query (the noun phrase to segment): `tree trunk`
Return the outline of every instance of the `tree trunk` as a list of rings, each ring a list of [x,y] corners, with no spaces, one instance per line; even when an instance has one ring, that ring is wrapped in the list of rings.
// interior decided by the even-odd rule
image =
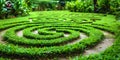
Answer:
[[[94,2],[94,12],[97,13],[97,0],[93,0]]]
[[[110,10],[110,0],[106,0],[105,5],[106,3],[106,12],[109,12]]]

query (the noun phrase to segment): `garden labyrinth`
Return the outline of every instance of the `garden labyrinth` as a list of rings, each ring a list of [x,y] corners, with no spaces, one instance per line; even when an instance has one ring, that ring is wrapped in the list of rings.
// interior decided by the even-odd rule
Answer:
[[[114,29],[112,29],[111,30],[110,25],[103,24],[99,24],[99,21],[100,23],[102,19],[99,18],[99,15],[95,14],[92,17],[91,15],[84,17],[83,18],[84,14],[80,14],[76,13],[71,14],[70,12],[65,13],[63,12],[56,13],[52,12],[51,11],[49,15],[49,12],[41,12],[38,17],[33,17],[33,21],[25,20],[18,21],[16,20],[2,23],[0,27],[0,49],[1,55],[0,53],[1,59],[11,59],[16,60],[14,59],[21,60],[27,60],[32,59],[41,60],[45,60],[55,58],[59,60],[69,60],[70,55],[71,57],[80,56],[80,53],[83,57],[84,56],[92,54],[100,53],[104,51],[108,48],[112,46],[114,41],[115,41],[114,36]],[[100,16],[105,17],[107,16],[105,16],[101,14]],[[91,18],[94,16],[95,16],[93,19]],[[88,15],[87,13],[84,15]],[[80,17],[80,21],[79,19]]]

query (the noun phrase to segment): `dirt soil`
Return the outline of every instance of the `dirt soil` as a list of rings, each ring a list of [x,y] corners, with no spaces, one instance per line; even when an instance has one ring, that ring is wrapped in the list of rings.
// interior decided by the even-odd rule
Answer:
[[[6,31],[7,30],[2,30],[4,31],[0,31],[0,44],[7,44],[5,43],[7,42],[3,41],[3,36]]]
[[[114,39],[114,35],[108,32],[102,31],[105,37],[104,40],[102,40],[99,44],[94,47],[90,49],[86,50],[85,51],[83,54],[84,55],[96,54],[106,50],[107,48],[113,45]]]
[[[21,30],[17,32],[17,36],[22,37],[23,37],[23,31]]]
[[[69,44],[67,45],[72,44],[70,45],[78,43],[89,36],[85,35],[87,34],[81,33],[80,32],[80,37],[78,39],[74,40],[73,41],[68,43]],[[68,35],[67,34],[67,36],[68,36]]]

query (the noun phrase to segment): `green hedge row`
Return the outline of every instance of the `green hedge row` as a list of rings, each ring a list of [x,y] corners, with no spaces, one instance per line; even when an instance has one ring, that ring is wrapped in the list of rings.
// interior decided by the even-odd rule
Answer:
[[[113,28],[109,25],[109,27],[102,26],[98,25],[90,25],[92,26],[89,25],[87,26],[98,28],[103,30],[104,28],[104,31],[108,31],[114,34],[115,35],[115,39],[114,44],[110,47],[106,49],[106,50],[99,54],[94,54],[87,56],[81,56],[83,55],[78,56],[73,59],[70,60],[120,60],[120,51],[119,53],[120,49],[119,47],[120,43],[119,44],[120,40],[120,33],[119,29],[118,29],[120,27],[117,26],[118,28]],[[116,27],[115,24],[114,26]],[[107,26],[107,25],[106,24],[106,26]]]
[[[62,30],[58,30],[61,31],[67,31],[71,33],[69,37],[64,37],[56,39],[50,40],[42,40],[32,39],[28,39],[23,37],[19,37],[16,35],[16,31],[18,31],[24,28],[28,28],[24,26],[19,26],[14,28],[13,28],[7,31],[5,35],[4,36],[5,40],[10,41],[13,43],[15,43],[23,45],[29,45],[33,46],[31,45],[36,46],[34,45],[41,46],[46,46],[59,45],[66,42],[71,41],[79,37],[79,32],[74,31],[70,30],[64,30],[66,29]],[[35,37],[37,36],[32,35]],[[29,26],[28,27],[29,29]],[[28,34],[29,34],[29,33],[28,32]],[[31,37],[30,36],[30,38],[31,38]]]
[[[44,35],[44,33],[42,34],[43,33],[37,34],[33,34],[33,32],[36,28],[36,31],[38,27],[35,28],[34,26],[34,29],[29,28],[24,30],[23,31],[24,37],[31,38],[31,39],[35,39],[48,40],[59,38],[64,36],[64,34],[62,33],[52,33],[52,35]],[[42,29],[44,28],[39,28],[41,31],[39,32],[44,31],[46,30],[41,30]],[[48,30],[47,32],[49,32]],[[46,28],[47,28],[47,27],[46,26]]]
[[[4,44],[0,44],[0,50],[2,53],[3,54],[5,53],[7,55],[13,55],[22,56],[33,57],[37,57],[37,56],[41,57],[56,56],[67,54],[71,54],[77,52],[82,52],[87,48],[91,46],[95,46],[96,44],[97,43],[102,40],[103,36],[102,32],[100,32],[100,31],[93,28],[88,27],[90,28],[88,28],[84,26],[85,27],[80,28],[76,28],[76,30],[80,31],[83,31],[87,33],[88,35],[89,33],[89,38],[87,38],[78,43],[77,43],[73,45],[56,46],[48,47],[39,48],[35,47],[26,48],[22,47],[9,44],[9,43],[5,45]],[[18,39],[17,35],[16,37],[15,35],[15,31],[18,31],[20,28],[20,30],[27,27],[28,26],[23,25],[22,26],[18,26],[14,28],[9,29],[4,36],[7,40],[8,41],[12,43],[14,43],[14,41],[18,42],[15,44],[19,43],[24,42],[22,43],[26,42],[30,44],[33,44],[34,43],[32,39],[31,42],[28,40],[23,39],[23,37]],[[60,27],[57,28],[58,30],[64,32],[62,31],[67,31],[68,33],[68,31],[72,32],[73,37],[77,35],[76,34],[80,34],[78,32],[76,33],[76,31],[74,33],[74,28],[70,28],[73,30],[65,29],[67,30],[61,29],[59,29]],[[29,25],[28,29],[30,27]],[[33,26],[35,25],[30,25]],[[55,26],[54,28],[56,28]],[[30,42],[27,42],[28,41]]]
[[[99,42],[103,40],[104,37],[102,32],[99,29],[108,31],[113,33],[115,34],[120,32],[115,32],[119,30],[117,28],[116,30],[116,25],[113,24],[114,19],[111,19],[111,17],[100,14],[99,15],[91,13],[92,14],[87,13],[83,14],[83,13],[62,12],[56,12],[58,11],[53,12],[45,12],[45,15],[42,11],[40,14],[40,16],[36,17],[40,20],[33,20],[33,22],[29,22],[29,21],[24,19],[24,22],[23,20],[10,20],[3,22],[5,21],[0,21],[0,30],[7,30],[4,36],[5,38],[3,42],[9,42],[4,44],[1,43],[0,46],[0,50],[1,54],[0,58],[4,59],[4,56],[8,58],[12,58],[15,59],[15,57],[19,59],[20,56],[20,59],[29,57],[30,59],[34,58],[49,57],[51,58],[52,57],[67,56],[72,55],[77,53],[80,54],[84,52],[84,50],[88,49],[90,47],[96,46]],[[94,60],[108,58],[106,59],[110,60],[109,56],[110,57],[114,57],[112,58],[111,59],[117,59],[119,60],[119,50],[120,50],[118,46],[119,46],[119,37],[118,39],[119,34],[116,35],[117,38],[115,42],[114,41],[114,46],[111,47],[105,50],[107,51],[99,54],[101,55],[94,55],[88,59],[88,60],[93,58],[97,56],[97,59],[92,59]],[[59,36],[59,33],[67,33],[70,35],[67,37],[61,37],[54,39],[40,40],[42,39],[32,39],[34,38],[35,38],[42,35],[51,35],[58,34]],[[70,42],[76,39],[71,39],[76,37],[78,38],[81,32],[85,33],[88,37],[75,44],[69,44],[69,42],[72,43]],[[22,34],[29,36],[29,34],[33,37],[31,40],[31,38],[23,36],[24,37],[18,37],[15,33],[21,30],[25,31],[27,32]],[[34,31],[38,29],[38,36],[35,36],[34,37],[33,31]],[[35,41],[44,41],[43,43],[41,42],[38,46],[35,44],[40,42],[32,42]],[[93,21],[90,20],[96,18],[102,19],[101,20]],[[56,31],[56,33],[51,32],[53,31]],[[91,23],[85,23],[87,22],[93,22]],[[80,57],[79,57],[80,59],[82,58]],[[81,59],[84,60],[84,58]],[[50,42],[45,42],[48,41]],[[23,21],[23,23],[21,22]],[[35,35],[37,35],[36,33]],[[22,41],[22,45],[21,43]],[[107,19],[108,18],[110,19]]]

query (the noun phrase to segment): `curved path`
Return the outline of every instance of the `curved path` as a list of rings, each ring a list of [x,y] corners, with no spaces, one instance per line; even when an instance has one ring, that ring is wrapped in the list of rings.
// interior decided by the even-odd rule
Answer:
[[[108,32],[104,31],[102,31],[105,37],[104,40],[103,40],[94,47],[87,50],[84,50],[86,51],[82,54],[85,56],[87,55],[99,53],[105,50],[109,47],[113,45],[114,39],[114,35]],[[89,36],[85,36],[87,35],[83,33],[80,33],[80,37],[77,39],[73,41],[68,43],[69,44],[75,44],[88,37]],[[0,43],[5,44],[7,43],[4,41],[3,42],[3,37],[2,37],[6,31],[7,30],[2,30],[4,31],[0,31]],[[23,37],[23,31],[22,30],[15,33],[20,37]],[[59,60],[67,60],[70,58],[61,58],[60,56]],[[70,35],[68,34],[64,34],[64,37],[68,37]],[[33,34],[38,34],[38,31],[34,31]]]
[[[0,31],[0,44],[7,44],[5,43],[7,42],[3,41],[3,36],[6,31],[7,30],[2,30],[4,31]]]
[[[105,50],[109,47],[113,45],[114,39],[114,35],[108,32],[102,31],[104,35],[104,40],[103,40],[94,47],[90,49],[86,50],[85,51],[83,54],[83,55],[87,55],[99,53]]]
[[[104,39],[99,43],[95,46],[94,47],[84,51],[83,54],[83,56],[89,56],[91,54],[97,54],[104,51],[111,46],[112,46],[115,39],[114,40],[114,35],[108,32],[104,31],[102,31],[104,35]],[[61,57],[57,60],[69,60],[69,57],[64,58],[63,56],[61,59]],[[83,32],[81,35],[81,39],[83,39],[87,37],[86,34],[85,36]],[[79,54],[76,54],[76,56],[79,56]],[[74,42],[73,41],[73,43],[74,43]]]

